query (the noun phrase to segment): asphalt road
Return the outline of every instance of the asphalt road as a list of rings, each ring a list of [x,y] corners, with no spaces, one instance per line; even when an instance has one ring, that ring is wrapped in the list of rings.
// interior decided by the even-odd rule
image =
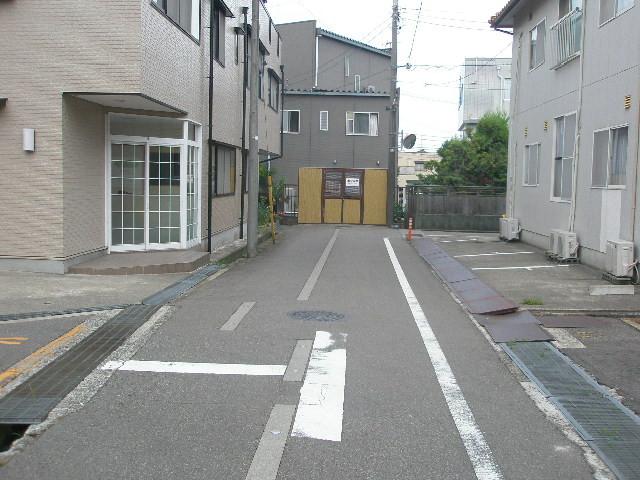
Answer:
[[[287,366],[298,340],[316,340],[305,382],[285,382],[280,374],[271,376],[176,373],[117,370],[84,408],[61,419],[0,470],[5,479],[248,479],[267,480],[274,464],[278,479],[455,479],[492,478],[525,479],[587,479],[593,476],[581,450],[567,439],[535,405],[495,351],[398,231],[371,227],[342,227],[306,302],[297,299],[336,229],[331,226],[299,226],[288,229],[282,242],[253,260],[241,261],[221,277],[206,282],[177,302],[171,315],[132,358],[137,361],[207,363],[223,370],[230,364]],[[419,304],[408,302],[384,242],[387,236]],[[289,312],[319,310],[345,315],[337,321],[294,320]],[[334,432],[337,424],[341,441],[289,435],[292,422],[303,431]],[[420,305],[438,342],[425,343],[415,315]],[[219,330],[244,302],[256,302],[232,331]],[[322,405],[322,416],[300,418],[300,390],[311,399],[310,412]],[[289,418],[275,405],[298,407],[296,416]],[[487,450],[478,450],[475,440],[482,439]],[[160,370],[165,367],[143,363],[146,368]],[[340,370],[346,349],[346,373]],[[318,332],[328,332],[329,344]],[[477,470],[482,465],[493,465],[490,470]],[[442,357],[451,369],[442,368]]]

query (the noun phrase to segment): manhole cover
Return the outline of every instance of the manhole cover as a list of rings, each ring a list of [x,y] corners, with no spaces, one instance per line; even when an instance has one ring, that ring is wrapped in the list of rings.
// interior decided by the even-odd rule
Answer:
[[[294,311],[288,313],[288,316],[294,319],[299,320],[309,321],[330,322],[341,320],[345,317],[343,314],[327,311]]]

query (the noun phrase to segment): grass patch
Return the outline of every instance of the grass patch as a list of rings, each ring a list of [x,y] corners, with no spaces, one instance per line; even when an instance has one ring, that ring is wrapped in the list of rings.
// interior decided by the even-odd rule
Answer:
[[[539,306],[544,305],[544,301],[541,299],[532,297],[530,298],[525,298],[522,302],[523,305],[532,306]]]

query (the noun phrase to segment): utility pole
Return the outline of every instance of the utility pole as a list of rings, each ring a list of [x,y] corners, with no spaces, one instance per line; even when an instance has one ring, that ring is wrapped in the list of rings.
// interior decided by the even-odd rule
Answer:
[[[397,77],[398,55],[397,44],[399,13],[398,0],[393,0],[392,25],[391,66],[391,80],[390,95],[391,99],[390,118],[389,141],[388,175],[387,194],[387,222],[390,227],[394,224],[393,213],[395,202],[397,159],[398,131],[398,108]]]
[[[260,0],[252,0],[251,51],[250,87],[249,148],[249,152],[247,165],[248,181],[247,239],[247,253],[250,258],[257,256],[258,218],[259,168],[258,106],[258,85],[260,53],[259,46],[260,25],[259,27]]]
[[[248,23],[247,18],[249,7],[242,7],[243,21],[243,89],[242,114],[242,137],[241,169],[240,224],[239,238],[244,240],[245,202],[245,196],[247,189],[247,162],[246,139],[247,128],[246,121],[247,116],[246,113],[247,107],[248,73],[248,50],[249,44]]]

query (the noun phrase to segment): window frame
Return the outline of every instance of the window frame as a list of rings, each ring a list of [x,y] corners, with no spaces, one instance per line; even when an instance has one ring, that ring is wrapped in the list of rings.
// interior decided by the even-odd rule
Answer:
[[[167,12],[164,9],[163,5],[166,0],[149,0],[150,5],[165,18],[180,30],[198,45],[200,45],[202,25],[202,0],[192,0],[192,10],[194,2],[197,1],[198,11],[198,16],[197,37],[191,31],[187,30],[175,20],[169,16]],[[192,11],[192,20],[193,18],[193,9]]]
[[[577,111],[572,111],[558,116],[554,118],[553,153],[551,167],[551,178],[550,201],[557,203],[571,204],[572,200],[573,190],[570,195],[569,199],[555,196],[555,184],[556,178],[555,171],[556,161],[558,160],[557,153],[557,137],[558,133],[557,122],[559,119],[563,119],[566,127],[566,118],[569,117],[574,116],[576,120],[574,135],[573,140],[574,144],[572,157],[560,157],[561,162],[568,158],[572,158],[571,169],[571,188],[574,189],[573,180],[573,170],[575,166],[576,136],[577,128]]]
[[[547,44],[546,40],[547,26],[547,19],[548,18],[544,17],[529,30],[529,73],[537,69],[543,65],[546,61],[546,56]],[[541,62],[535,65],[532,65],[532,34],[535,29],[536,32],[536,48],[539,42],[538,34],[539,35],[538,29],[543,23],[545,28],[544,27],[543,57]]]
[[[269,71],[268,100],[268,104],[274,111],[279,112],[280,106],[280,79],[271,71]],[[273,103],[273,97],[274,91],[275,91],[275,105]],[[272,87],[275,83],[275,89]]]
[[[380,134],[380,112],[368,112],[347,111],[345,114],[345,118],[346,136],[361,136],[378,137]],[[359,114],[368,115],[369,121],[369,133],[355,133],[355,116]],[[376,135],[371,135],[371,115],[376,115],[378,127]],[[349,117],[350,113],[353,117],[351,120],[353,123],[352,127],[352,131],[350,134],[349,127]]]
[[[215,8],[213,18],[216,23],[215,27],[214,46],[214,59],[223,67],[225,67],[226,33],[226,13],[223,8],[222,9],[216,0],[212,0],[212,7]]]
[[[635,0],[633,0],[633,4],[624,10],[618,12],[618,0],[612,0],[615,2],[613,12],[613,16],[605,20],[602,20],[602,6],[603,0],[599,0],[598,5],[599,3],[598,17],[599,27],[602,27],[607,24],[613,21],[625,13],[631,10],[635,5]]]
[[[213,198],[235,196],[237,189],[237,179],[238,175],[237,162],[237,148],[233,146],[224,144],[218,143],[214,144],[215,152],[215,177],[213,180],[215,183],[215,189],[212,188],[211,191],[214,192]],[[221,172],[219,152],[220,149],[232,152],[233,166],[234,175],[233,176],[233,181],[230,181],[230,192],[221,193],[218,188],[219,182],[219,176]]]
[[[593,133],[592,156],[591,175],[591,189],[600,190],[626,190],[626,184],[610,184],[610,173],[612,161],[612,155],[613,131],[625,128],[627,129],[627,167],[629,160],[629,142],[630,126],[629,122],[624,124],[616,125],[595,130]],[[605,185],[593,185],[594,177],[593,179],[595,156],[595,141],[596,133],[608,132],[607,152],[607,157],[605,173]],[[627,180],[627,172],[625,167],[625,180]]]
[[[321,110],[319,113],[319,130],[324,132],[328,132],[329,130],[329,111],[327,110]],[[322,128],[323,126],[323,114],[325,114],[326,120],[326,128]]]
[[[298,108],[297,110],[293,109],[283,110],[283,116],[284,114],[283,122],[282,133],[287,134],[293,134],[295,135],[300,134],[301,128],[301,112]],[[290,131],[290,118],[289,116],[291,112],[298,112],[298,131]],[[286,129],[285,127],[286,124]]]
[[[538,187],[540,184],[540,169],[541,147],[542,146],[541,142],[535,142],[524,145],[523,170],[522,183],[522,187],[530,188],[531,187]],[[527,183],[527,176],[529,171],[529,167],[528,158],[529,160],[528,152],[530,152],[530,148],[535,146],[537,147],[537,155],[536,178],[536,183]]]
[[[354,91],[357,92],[361,92],[361,77],[359,74],[355,74],[354,77]]]

